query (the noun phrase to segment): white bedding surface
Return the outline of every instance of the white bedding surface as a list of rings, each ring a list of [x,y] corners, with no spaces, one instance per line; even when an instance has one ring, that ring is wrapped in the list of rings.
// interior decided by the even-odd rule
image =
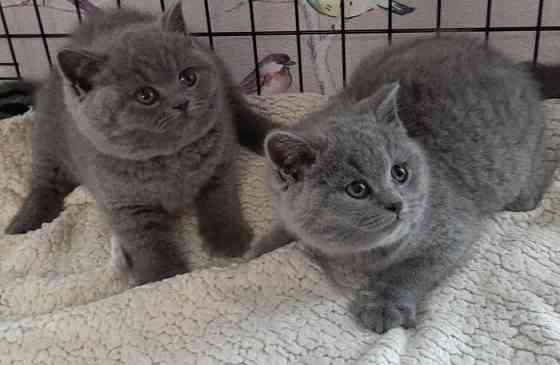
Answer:
[[[476,244],[474,259],[431,292],[420,307],[418,328],[413,330],[394,329],[381,336],[361,328],[348,312],[349,295],[332,284],[323,271],[294,244],[249,262],[210,258],[201,250],[194,219],[187,217],[183,221],[185,241],[192,244],[184,253],[190,255],[195,272],[129,290],[110,266],[109,229],[102,221],[91,197],[81,188],[67,198],[65,210],[60,217],[36,231],[16,236],[0,235],[0,364],[389,364],[560,364],[560,181],[555,181],[540,208],[530,213],[504,213],[488,222],[482,239]],[[30,128],[32,113],[22,117],[0,121],[0,227],[5,227],[21,202],[28,185],[30,154]],[[265,231],[270,223],[271,211],[262,183],[262,160],[247,153],[240,158],[239,165],[243,172],[242,188],[244,209],[257,234]],[[253,105],[284,123],[291,123],[326,100],[312,93],[252,98]],[[547,145],[551,151],[560,146],[560,100],[548,100],[546,104],[550,122]]]

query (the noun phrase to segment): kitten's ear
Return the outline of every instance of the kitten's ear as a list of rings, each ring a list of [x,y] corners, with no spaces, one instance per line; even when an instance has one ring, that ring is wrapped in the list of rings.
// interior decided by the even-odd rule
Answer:
[[[356,106],[357,109],[362,112],[372,112],[375,114],[377,121],[389,123],[399,122],[397,102],[400,86],[399,82],[394,82],[389,84],[384,85],[371,96],[360,101]]]
[[[106,62],[106,57],[94,54],[90,52],[80,50],[62,49],[57,54],[57,59],[59,67],[64,77],[67,79],[76,87],[81,91],[86,93],[90,91],[93,85],[92,80],[93,76],[100,72],[103,66]]]
[[[180,0],[176,0],[171,6],[162,16],[161,21],[161,25],[163,30],[169,32],[176,32],[183,33],[188,36],[188,33],[186,27],[186,23],[183,16],[182,1]]]
[[[273,131],[266,136],[264,144],[266,156],[269,161],[277,167],[279,171],[297,181],[301,175],[303,169],[312,165],[316,160],[318,151],[312,146],[310,142],[290,132],[282,131]]]

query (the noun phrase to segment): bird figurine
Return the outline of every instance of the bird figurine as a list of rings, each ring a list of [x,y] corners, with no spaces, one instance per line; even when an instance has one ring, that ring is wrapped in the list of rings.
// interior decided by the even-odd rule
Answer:
[[[286,92],[292,84],[292,77],[289,67],[296,64],[294,63],[287,54],[279,53],[266,55],[258,64],[259,76],[262,95],[272,95]],[[244,78],[240,84],[243,93],[248,94],[256,94],[258,89],[257,84],[256,68]]]
[[[378,7],[387,10],[389,7],[388,0],[344,0],[345,18],[353,18],[365,13]],[[307,0],[308,3],[313,9],[321,14],[333,17],[339,17],[341,9],[341,0]],[[406,5],[395,0],[393,0],[391,8],[393,13],[400,15],[405,15],[413,12],[415,8]]]
[[[350,18],[355,17],[375,8],[379,0],[345,0],[345,18]],[[316,12],[332,17],[336,17],[340,16],[341,0],[306,0]]]
[[[87,15],[91,15],[95,13],[100,10],[100,8],[93,4],[88,0],[66,0],[70,3],[79,7],[80,11]]]

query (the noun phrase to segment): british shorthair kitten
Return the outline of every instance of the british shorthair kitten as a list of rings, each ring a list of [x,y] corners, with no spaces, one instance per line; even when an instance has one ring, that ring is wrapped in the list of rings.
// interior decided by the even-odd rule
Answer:
[[[187,33],[180,0],[160,17],[131,10],[101,11],[88,18],[73,34],[68,45],[57,53],[58,69],[53,70],[36,97],[36,111],[34,116],[31,190],[6,232],[14,235],[36,229],[55,218],[62,210],[64,197],[79,185],[85,185],[107,217],[112,230],[114,258],[119,268],[129,274],[132,284],[141,284],[188,271],[188,264],[179,253],[175,229],[179,215],[187,209],[196,209],[201,234],[213,253],[232,256],[244,254],[250,240],[250,230],[241,213],[238,192],[231,188],[237,179],[234,164],[240,143],[256,152],[262,152],[262,142],[267,129],[271,126],[266,119],[252,112],[234,85],[221,61]]]
[[[543,130],[544,119],[538,85],[524,72],[503,56],[471,40],[443,38],[423,40],[375,52],[363,60],[353,75],[347,88],[332,98],[325,109],[311,114],[295,126],[271,132],[266,138],[267,180],[280,221],[254,246],[251,255],[256,256],[297,238],[324,261],[359,269],[368,275],[368,285],[356,294],[353,310],[364,325],[380,333],[399,326],[410,327],[415,325],[417,304],[431,288],[464,261],[469,247],[478,236],[483,218],[503,210],[522,211],[534,209],[541,200],[545,187]]]

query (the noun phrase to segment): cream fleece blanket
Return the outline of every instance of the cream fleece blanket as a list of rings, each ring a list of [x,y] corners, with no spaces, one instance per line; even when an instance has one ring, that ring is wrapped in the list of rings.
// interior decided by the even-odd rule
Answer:
[[[477,243],[473,260],[430,293],[420,307],[418,328],[413,330],[394,329],[381,336],[361,328],[347,310],[350,296],[332,284],[323,271],[294,244],[249,262],[209,259],[202,250],[190,217],[184,220],[184,240],[192,242],[191,255],[196,271],[160,282],[128,290],[111,268],[108,228],[101,220],[90,195],[80,188],[67,198],[65,210],[59,218],[34,232],[16,236],[0,235],[0,364],[313,364],[560,364],[560,180],[553,184],[541,208],[527,214],[505,213],[488,222],[482,239]],[[27,187],[30,158],[30,115],[0,122],[0,230],[5,227],[21,202]],[[244,174],[242,189],[245,213],[259,235],[270,223],[271,210],[262,186],[262,160],[247,153],[241,157],[239,164]],[[308,94],[253,98],[253,105],[280,121],[290,123],[325,101],[325,97]],[[560,145],[560,101],[546,101],[550,124],[548,147],[550,152]]]

